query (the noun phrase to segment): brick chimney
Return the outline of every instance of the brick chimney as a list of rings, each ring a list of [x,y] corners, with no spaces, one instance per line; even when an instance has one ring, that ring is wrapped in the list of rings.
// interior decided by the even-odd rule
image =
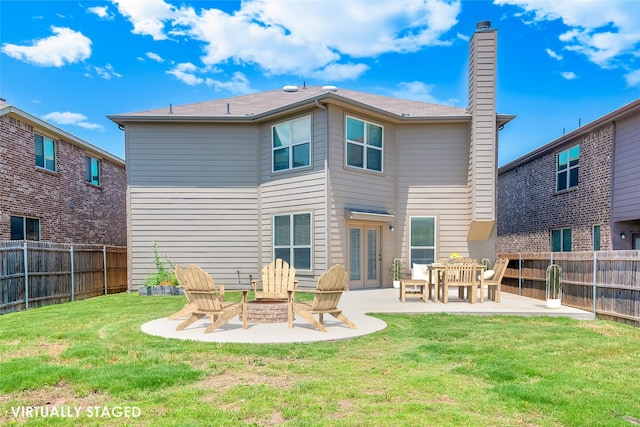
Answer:
[[[489,240],[494,232],[493,228],[496,218],[497,134],[496,111],[496,67],[497,45],[497,30],[492,29],[489,21],[481,21],[476,26],[475,32],[470,42],[469,61],[469,79],[468,110],[472,115],[471,129],[468,185],[469,197],[469,210],[470,226],[467,240]]]

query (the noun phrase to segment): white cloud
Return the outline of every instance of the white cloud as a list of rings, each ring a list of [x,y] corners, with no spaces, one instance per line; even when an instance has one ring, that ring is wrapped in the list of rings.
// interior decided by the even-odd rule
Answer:
[[[577,78],[577,75],[573,72],[562,72],[561,75],[564,79],[569,80],[573,80]]]
[[[227,81],[223,81],[207,78],[205,82],[209,87],[214,87],[215,91],[225,90],[233,94],[245,94],[250,93],[255,91],[250,87],[249,81],[243,73],[239,72],[235,72],[231,80]]]
[[[315,78],[326,82],[330,82],[348,80],[355,80],[367,71],[370,67],[365,64],[357,64],[349,63],[347,64],[333,63],[311,73],[310,75]]]
[[[114,15],[110,12],[108,6],[94,6],[96,7],[91,7],[87,8],[87,12],[90,13],[97,15],[100,18],[106,20],[112,20],[114,19]]]
[[[389,52],[415,52],[427,46],[452,44],[452,40],[443,37],[456,24],[461,8],[461,0],[417,0],[377,1],[374,8],[369,0],[334,1],[330,3],[319,1],[246,0],[240,3],[240,9],[230,14],[216,8],[200,9],[184,6],[174,7],[161,0],[113,0],[121,14],[131,21],[134,33],[149,35],[156,40],[187,37],[203,43],[203,63],[206,68],[230,62],[260,67],[266,75],[295,74],[302,76],[325,76],[329,70],[336,72],[331,80],[356,78],[365,71],[367,66],[356,59],[372,57]]]
[[[179,63],[172,69],[166,72],[175,76],[179,80],[188,85],[193,86],[206,82],[203,78],[197,76],[196,74],[202,71],[192,63]]]
[[[395,90],[391,91],[390,95],[398,98],[409,99],[431,103],[441,103],[431,94],[435,86],[418,81],[414,81],[412,82],[400,82]]]
[[[550,57],[559,61],[563,59],[563,56],[548,48],[547,47],[546,52]]]
[[[619,65],[624,65],[627,55],[636,55],[640,44],[640,32],[637,28],[640,21],[640,7],[628,7],[635,2],[621,1],[595,1],[573,0],[554,1],[542,0],[494,0],[494,4],[501,5],[513,5],[521,8],[532,18],[532,22],[561,20],[568,30],[560,36],[560,41],[566,43],[565,49],[585,55],[592,62],[604,68],[609,68]]]
[[[57,124],[64,125],[73,125],[81,127],[87,129],[92,130],[96,130],[105,131],[104,126],[98,124],[92,123],[87,121],[87,117],[83,114],[70,112],[53,112],[42,116],[43,119]]]
[[[55,35],[46,38],[35,40],[31,46],[22,46],[4,43],[0,50],[9,56],[38,66],[48,66],[61,67],[65,65],[82,61],[90,57],[92,44],[91,40],[79,32],[66,28],[52,26],[52,31]]]
[[[111,64],[106,64],[105,67],[94,67],[94,70],[98,76],[104,79],[109,80],[113,77],[122,77],[122,75],[116,72]]]
[[[625,79],[628,87],[636,87],[640,88],[640,70],[634,70],[636,71],[632,71],[625,75]]]
[[[156,53],[152,52],[148,52],[144,55],[146,55],[146,57],[150,59],[160,63],[164,62],[164,60],[161,56]]]
[[[164,33],[164,28],[165,22],[171,20],[175,15],[174,7],[166,3],[162,0],[112,0],[118,9],[118,11],[132,23],[134,27],[132,31],[134,34],[149,35],[155,40],[163,40],[168,38]]]

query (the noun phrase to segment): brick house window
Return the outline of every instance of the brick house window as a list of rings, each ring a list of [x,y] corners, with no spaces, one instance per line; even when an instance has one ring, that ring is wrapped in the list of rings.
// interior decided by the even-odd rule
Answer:
[[[601,229],[600,225],[594,225],[592,231],[592,236],[593,250],[595,251],[599,251],[600,249],[600,233]]]
[[[347,166],[378,172],[383,172],[383,127],[378,125],[350,117],[346,117],[346,162]]]
[[[576,145],[561,152],[556,155],[556,191],[561,191],[573,188],[578,186],[579,157],[580,153],[580,145]]]
[[[272,130],[273,172],[310,166],[311,138],[311,116],[306,116],[301,118],[273,126]]]
[[[561,229],[555,229],[551,230],[551,252],[571,252],[572,248],[572,237],[571,228],[563,228]]]
[[[86,156],[86,182],[90,183],[99,187],[100,183],[100,160],[89,156]]]
[[[11,232],[11,240],[40,240],[40,223],[39,219],[19,216],[10,216]]]
[[[56,164],[55,143],[52,139],[45,137],[41,135],[35,134],[34,136],[35,146],[36,162],[36,166],[52,171],[56,171]]]
[[[274,243],[273,242],[274,254],[274,259],[280,258],[286,261],[298,270],[311,271],[311,213],[298,213],[296,214],[277,215],[273,217]]]

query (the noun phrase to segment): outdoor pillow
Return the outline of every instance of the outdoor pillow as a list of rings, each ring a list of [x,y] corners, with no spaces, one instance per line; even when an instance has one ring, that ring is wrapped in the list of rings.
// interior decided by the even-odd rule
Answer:
[[[492,270],[488,270],[483,273],[484,275],[484,279],[487,280],[491,280],[494,276],[495,272]]]
[[[413,265],[412,272],[412,279],[417,280],[427,280],[429,279],[428,274],[428,266],[424,264],[418,264],[414,263]]]

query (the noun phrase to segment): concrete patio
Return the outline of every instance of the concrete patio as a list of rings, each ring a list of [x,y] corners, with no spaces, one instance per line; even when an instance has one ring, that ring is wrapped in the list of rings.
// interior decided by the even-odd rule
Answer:
[[[500,304],[490,301],[472,304],[459,299],[456,291],[449,294],[449,304],[435,303],[431,300],[426,303],[416,298],[408,298],[404,304],[400,302],[398,289],[390,288],[381,289],[349,291],[343,294],[339,306],[350,320],[357,325],[357,329],[351,329],[327,315],[324,322],[329,332],[320,332],[301,319],[294,320],[293,328],[289,329],[287,323],[249,324],[248,329],[243,330],[241,321],[236,317],[220,328],[208,334],[203,333],[204,328],[211,323],[208,319],[199,320],[182,331],[174,331],[180,320],[157,319],[142,325],[141,329],[148,334],[162,337],[209,342],[244,343],[306,343],[347,339],[370,334],[385,329],[387,325],[384,321],[368,315],[368,313],[389,313],[428,314],[441,313],[475,315],[555,316],[569,317],[580,320],[594,320],[593,313],[565,306],[558,309],[547,309],[545,301],[538,300],[502,292]]]

